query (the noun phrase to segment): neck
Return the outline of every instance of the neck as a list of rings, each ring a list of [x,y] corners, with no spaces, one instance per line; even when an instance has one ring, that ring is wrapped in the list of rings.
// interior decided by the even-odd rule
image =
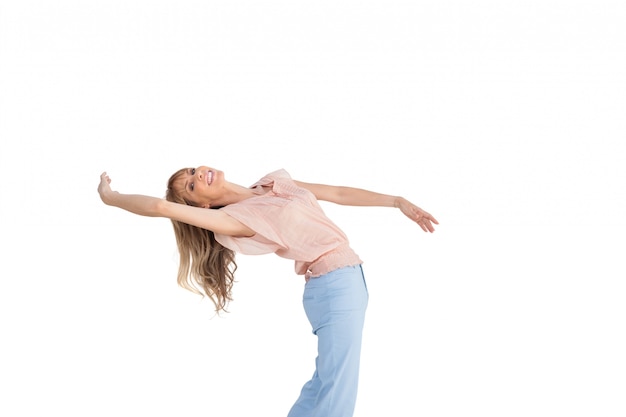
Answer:
[[[256,195],[252,189],[237,184],[231,183],[224,183],[224,194],[217,200],[212,203],[211,206],[220,207],[239,202]]]

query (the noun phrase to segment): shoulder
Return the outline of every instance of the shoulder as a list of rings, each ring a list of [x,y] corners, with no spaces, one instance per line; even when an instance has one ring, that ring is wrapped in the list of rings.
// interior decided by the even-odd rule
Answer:
[[[286,170],[282,168],[267,174],[264,176],[256,183],[253,185],[264,185],[268,183],[277,179],[291,179],[290,175]]]
[[[284,184],[293,183],[293,180],[288,172],[284,169],[279,169],[263,176],[262,178],[249,187],[253,189],[259,187],[266,187],[270,186],[276,191],[277,184],[280,189],[280,184]]]

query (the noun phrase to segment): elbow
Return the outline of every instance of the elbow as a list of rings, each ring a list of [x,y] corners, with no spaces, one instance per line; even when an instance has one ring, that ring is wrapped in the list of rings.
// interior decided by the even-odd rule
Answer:
[[[348,187],[339,186],[341,187],[336,187],[335,191],[332,197],[332,202],[342,205],[352,205],[352,196]]]
[[[153,203],[149,208],[149,216],[156,217],[167,217],[168,205],[174,204],[164,199],[157,199]]]

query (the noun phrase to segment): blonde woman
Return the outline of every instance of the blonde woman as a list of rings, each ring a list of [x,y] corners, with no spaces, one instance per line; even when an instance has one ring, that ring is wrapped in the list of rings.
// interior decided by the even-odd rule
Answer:
[[[437,220],[430,214],[403,198],[356,188],[307,183],[293,180],[284,169],[266,175],[249,188],[226,181],[223,171],[204,166],[196,168],[184,168],[173,174],[169,180],[165,199],[134,194],[122,194],[112,190],[107,173],[101,175],[98,191],[103,202],[139,215],[168,218],[172,221],[180,257],[178,283],[184,288],[209,297],[215,305],[216,312],[224,311],[231,297],[236,267],[235,253],[254,255],[271,253],[295,261],[295,273],[305,277],[304,308],[318,342],[318,354],[315,371],[311,379],[304,384],[299,397],[287,417],[349,417],[353,415],[357,394],[362,329],[368,300],[368,294],[359,256],[353,251],[345,234],[324,213],[317,200],[352,206],[380,206],[397,208],[426,232],[433,232]]]

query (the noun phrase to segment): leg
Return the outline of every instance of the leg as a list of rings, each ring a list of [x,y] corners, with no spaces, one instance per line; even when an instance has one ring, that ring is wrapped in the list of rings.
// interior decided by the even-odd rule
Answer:
[[[340,269],[310,280],[306,285],[303,300],[307,316],[318,339],[318,355],[316,359],[316,369],[311,380],[305,384],[298,399],[289,413],[289,417],[352,417],[357,395],[362,332],[368,297],[367,290],[360,265]]]

